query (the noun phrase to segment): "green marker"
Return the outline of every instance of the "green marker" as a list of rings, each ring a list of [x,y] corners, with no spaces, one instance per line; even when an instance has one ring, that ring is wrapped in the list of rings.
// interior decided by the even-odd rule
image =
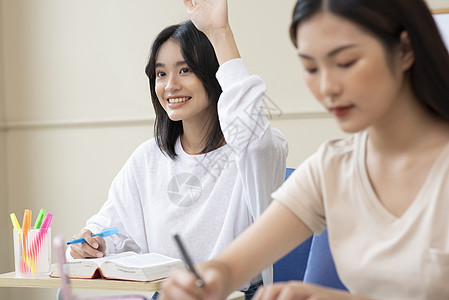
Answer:
[[[46,209],[40,209],[40,211],[37,218],[35,223],[34,225],[34,229],[39,229],[41,226],[44,218],[46,214]]]

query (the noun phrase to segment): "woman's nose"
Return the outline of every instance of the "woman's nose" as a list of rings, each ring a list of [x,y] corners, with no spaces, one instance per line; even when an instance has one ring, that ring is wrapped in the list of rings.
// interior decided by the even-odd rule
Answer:
[[[340,94],[342,89],[341,85],[338,79],[330,72],[323,72],[321,77],[320,80],[320,89],[322,96],[326,98],[329,97],[334,98]]]
[[[168,80],[166,85],[166,89],[169,90],[176,90],[180,89],[181,85],[180,84],[179,78],[175,75],[169,75]]]

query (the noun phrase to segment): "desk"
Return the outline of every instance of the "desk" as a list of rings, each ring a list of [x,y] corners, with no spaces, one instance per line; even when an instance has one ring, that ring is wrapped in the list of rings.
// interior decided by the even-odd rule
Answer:
[[[159,290],[163,280],[160,280],[149,282],[123,281],[119,280],[107,280],[99,278],[101,279],[70,279],[70,286],[75,289],[87,289],[110,290],[133,291],[140,291],[151,292]],[[31,277],[16,277],[15,272],[10,272],[8,273],[0,274],[0,287],[11,287],[44,288],[55,288],[57,289],[61,287],[60,278],[53,278],[48,275],[35,276]],[[244,300],[244,293],[239,292],[235,292],[228,296],[226,300]]]
[[[107,280],[99,278],[101,279],[70,279],[70,284],[72,288],[85,289],[121,290],[134,291],[146,291],[150,292],[159,290],[162,280],[150,282],[121,281],[119,280]],[[17,287],[40,288],[61,288],[60,278],[53,278],[47,275],[28,277],[16,277],[15,272],[10,272],[8,273],[0,274],[0,287]]]

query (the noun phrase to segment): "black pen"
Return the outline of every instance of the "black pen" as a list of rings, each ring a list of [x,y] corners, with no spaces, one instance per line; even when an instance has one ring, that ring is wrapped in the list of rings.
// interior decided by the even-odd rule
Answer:
[[[187,265],[188,269],[197,277],[195,284],[199,287],[203,287],[204,286],[204,282],[195,269],[193,264],[178,234],[174,234],[173,236],[180,250],[184,260]]]

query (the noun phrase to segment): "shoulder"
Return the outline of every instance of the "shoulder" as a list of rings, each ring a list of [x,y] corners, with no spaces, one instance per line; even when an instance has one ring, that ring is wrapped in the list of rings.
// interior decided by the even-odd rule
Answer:
[[[155,138],[151,138],[151,139],[145,141],[138,146],[133,152],[130,157],[130,160],[134,161],[136,160],[140,161],[144,159],[147,160],[150,158],[159,158],[159,157],[164,155],[157,145],[156,142]]]
[[[128,158],[125,163],[122,167],[116,179],[123,178],[130,178],[133,176],[144,176],[146,171],[153,168],[159,164],[163,158],[164,154],[160,151],[156,143],[154,137],[140,144],[132,153]]]
[[[354,167],[357,163],[363,139],[364,139],[363,134],[357,133],[344,138],[328,140],[322,143],[318,150],[310,156],[297,167],[309,174],[314,174],[318,177],[325,176],[333,176],[337,173],[348,171]]]
[[[333,139],[325,141],[319,148],[315,154],[323,159],[330,160],[338,160],[347,157],[352,156],[359,151],[357,151],[361,145],[364,138],[364,133],[357,133],[349,136],[345,138],[337,139]]]
[[[159,149],[156,143],[156,139],[155,138],[151,138],[151,139],[145,141],[139,145],[136,149],[136,151],[141,151],[145,152],[150,151],[154,151],[155,149]]]

